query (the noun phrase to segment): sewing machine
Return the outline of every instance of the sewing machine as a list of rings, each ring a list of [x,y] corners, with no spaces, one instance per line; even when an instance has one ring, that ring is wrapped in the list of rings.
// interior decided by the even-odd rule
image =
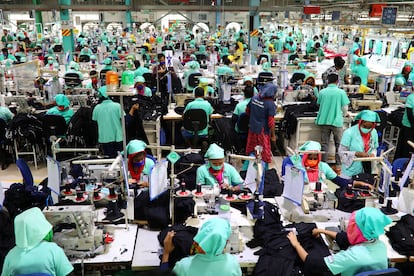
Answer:
[[[383,103],[383,101],[381,100],[377,100],[377,98],[375,94],[374,95],[370,94],[364,94],[362,100],[356,99],[352,99],[351,103],[352,105],[353,110],[359,110],[361,106],[362,107],[367,107],[371,110],[376,110],[380,109]]]
[[[78,206],[53,206],[43,211],[48,221],[53,225],[54,233],[53,239],[58,245],[64,249],[66,255],[76,257],[85,256],[92,257],[104,250],[103,243],[103,230],[96,227],[94,223],[96,216],[94,207],[90,205]],[[57,228],[62,230],[60,232],[56,232]]]

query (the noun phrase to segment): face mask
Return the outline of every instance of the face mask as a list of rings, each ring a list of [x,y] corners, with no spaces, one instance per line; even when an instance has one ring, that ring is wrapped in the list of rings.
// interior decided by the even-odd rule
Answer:
[[[92,80],[92,84],[97,84],[98,83],[98,79],[94,78]]]
[[[144,165],[145,164],[145,160],[143,160],[139,162],[133,162],[133,166],[136,167],[140,167]]]
[[[360,127],[360,131],[365,134],[367,134],[373,129],[369,128],[370,129],[366,128]]]
[[[58,108],[60,111],[64,111],[65,109],[65,107],[63,106],[58,106]]]
[[[318,160],[307,160],[306,163],[309,167],[316,167],[318,164]]]
[[[160,65],[164,65],[166,63],[164,62],[160,62]]]
[[[222,166],[223,165],[217,166],[210,164],[210,165],[212,169],[217,171],[220,170],[221,170]]]
[[[145,87],[142,85],[138,85],[137,88],[139,90],[141,90]]]
[[[53,60],[48,60],[48,64],[51,64],[49,65],[53,64]]]

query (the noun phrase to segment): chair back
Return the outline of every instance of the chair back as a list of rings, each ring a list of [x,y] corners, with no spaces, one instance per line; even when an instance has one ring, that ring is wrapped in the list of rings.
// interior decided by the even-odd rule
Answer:
[[[59,52],[62,52],[63,48],[63,46],[61,45],[56,45],[53,47],[53,51],[56,53]]]
[[[157,82],[152,73],[144,73],[143,76],[145,80],[146,87],[150,87],[148,88],[152,89],[157,87]]]
[[[403,170],[405,165],[408,164],[409,158],[397,158],[399,159],[395,159],[392,164],[392,172],[393,176],[395,176],[397,172],[397,171],[399,168],[402,172]]]
[[[258,58],[257,61],[257,65],[260,65],[262,57],[263,58],[264,58],[268,61],[266,62],[271,62],[271,60],[269,60],[269,55],[265,54],[261,54]]]
[[[81,55],[80,54],[78,61],[81,62],[90,62],[90,56],[88,55],[83,55],[85,54]]]
[[[5,137],[7,124],[4,119],[0,119],[0,145],[4,143],[5,141]]]
[[[196,145],[198,141],[198,134],[199,130],[202,130],[207,127],[208,121],[206,112],[202,109],[190,109],[186,111],[185,111],[183,115],[183,126],[186,130],[195,132],[194,133],[194,139],[193,144]]]
[[[247,133],[249,128],[249,123],[250,117],[245,111],[238,116],[237,125],[238,128],[240,133]]]
[[[29,167],[24,159],[19,158],[19,159],[16,160],[16,164],[23,178],[23,184],[25,184],[27,186],[33,186],[34,184],[33,176]]]
[[[72,88],[81,85],[81,81],[82,82],[78,74],[76,73],[66,73],[64,76],[65,84],[66,86]]]
[[[189,86],[194,88],[198,86],[199,82],[199,77],[203,76],[202,75],[201,73],[197,72],[195,73],[193,73],[189,75],[188,80],[188,84]]]
[[[394,268],[388,268],[388,269],[372,271],[362,272],[355,275],[356,276],[403,276],[403,274],[398,269]]]
[[[259,84],[263,84],[273,80],[274,79],[273,74],[272,72],[261,72],[258,74],[257,83]]]
[[[101,86],[107,85],[106,84],[106,73],[111,70],[107,69],[102,69],[100,72],[100,76]]]
[[[290,80],[290,83],[297,83],[302,84],[305,78],[305,74],[301,73],[297,73],[299,72],[293,74]]]

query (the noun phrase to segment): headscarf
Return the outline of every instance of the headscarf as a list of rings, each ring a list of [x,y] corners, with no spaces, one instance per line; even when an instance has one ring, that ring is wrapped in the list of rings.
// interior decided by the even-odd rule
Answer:
[[[231,229],[230,225],[228,221],[218,217],[210,219],[204,223],[194,238],[192,253],[203,254],[211,256],[217,256],[222,254],[231,233]]]
[[[363,133],[361,130],[361,125],[363,120],[364,121],[373,122],[374,124],[373,128],[375,128],[377,122],[380,122],[380,118],[378,114],[376,112],[369,110],[362,110],[355,118],[355,120],[359,120],[358,123],[358,128],[362,137],[364,145],[364,151],[367,152],[369,151],[370,143],[371,131],[367,133]]]
[[[354,245],[371,240],[376,239],[384,233],[384,227],[391,223],[392,221],[391,219],[382,213],[379,209],[371,207],[365,207],[361,209],[353,212],[350,218],[347,230],[347,236],[349,241],[351,245]]]
[[[273,99],[274,96],[277,91],[277,86],[272,83],[266,83],[263,87],[261,91],[260,92],[259,97],[262,99]]]
[[[50,239],[50,231],[52,230],[52,226],[46,219],[44,215],[40,209],[36,207],[33,207],[16,216],[14,223],[14,227],[16,242],[16,246],[22,249],[29,250],[37,246],[42,240],[46,239]]]
[[[144,163],[143,165],[138,167],[134,167],[133,160],[136,155],[140,153],[145,152],[147,145],[146,143],[140,140],[134,139],[136,140],[131,140],[126,147],[126,149],[128,160],[128,169],[130,173],[132,178],[138,180],[141,178],[141,174],[144,169],[145,165],[145,155],[144,158]]]
[[[315,151],[316,154],[317,152],[318,160],[317,165],[312,167],[311,168],[307,162],[310,153],[304,153],[302,159],[302,164],[306,170],[309,182],[315,182],[319,180],[319,164],[321,160],[322,157],[320,152],[321,150],[321,144],[315,141],[307,141],[298,149],[301,151]]]
[[[64,106],[65,110],[70,105],[70,101],[66,95],[62,94],[57,94],[59,95],[56,95],[55,99],[57,107],[58,106]]]

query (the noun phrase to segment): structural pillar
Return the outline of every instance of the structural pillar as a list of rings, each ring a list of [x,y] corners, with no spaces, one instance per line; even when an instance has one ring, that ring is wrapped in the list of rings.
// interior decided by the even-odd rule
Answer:
[[[72,59],[72,53],[74,50],[74,44],[73,27],[73,23],[70,17],[71,15],[69,9],[61,9],[60,12],[60,16],[62,32],[62,38],[63,50],[66,55],[69,53],[70,57],[67,57],[67,61],[71,61]],[[59,0],[59,4],[65,6],[70,6],[71,4],[71,0]]]
[[[260,6],[260,0],[249,0],[249,36],[248,34],[249,40],[249,46],[251,57],[251,63],[252,65],[256,61],[256,57],[258,48],[258,36],[250,36],[250,33],[258,28],[260,24],[260,19],[258,11],[258,7]]]
[[[33,0],[33,2],[35,9],[34,13],[35,17],[35,22],[37,37],[37,39],[41,39],[43,36],[43,27],[42,16],[41,11],[36,9],[36,5],[38,5],[40,4],[40,0]]]
[[[131,0],[125,0],[125,5],[129,8],[126,11],[126,26],[130,32],[132,29],[132,17],[130,9],[131,4]]]
[[[216,28],[217,26],[222,24],[221,19],[221,13],[220,9],[221,9],[222,0],[217,0],[215,3],[217,8],[216,9]]]

